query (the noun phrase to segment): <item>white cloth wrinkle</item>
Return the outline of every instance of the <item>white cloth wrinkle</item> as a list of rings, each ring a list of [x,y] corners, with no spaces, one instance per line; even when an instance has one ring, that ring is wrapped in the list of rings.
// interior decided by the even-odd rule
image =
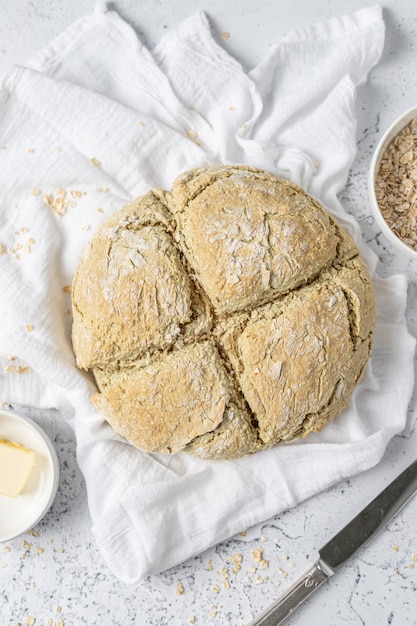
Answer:
[[[381,56],[385,29],[380,7],[371,7],[290,33],[274,46],[263,62],[248,73],[213,38],[207,16],[198,12],[167,33],[154,50],[147,50],[130,26],[99,2],[95,13],[73,24],[23,68],[18,68],[5,80],[0,95],[0,270],[3,288],[0,313],[4,322],[0,328],[0,401],[59,409],[75,430],[78,461],[86,482],[93,532],[107,564],[120,579],[132,583],[177,564],[238,533],[273,516],[345,478],[377,464],[390,438],[404,429],[414,380],[413,360],[415,341],[408,333],[404,317],[407,284],[404,275],[385,280],[373,276],[379,310],[373,357],[349,407],[322,431],[303,440],[231,462],[206,462],[183,453],[171,456],[141,453],[115,433],[92,405],[93,379],[77,369],[71,345],[70,285],[82,250],[100,223],[129,200],[155,186],[169,189],[178,172],[207,163],[242,163],[270,170],[299,184],[329,208],[354,237],[374,276],[376,257],[361,241],[360,227],[354,218],[346,214],[336,194],[344,187],[355,152],[355,93]],[[23,375],[12,370],[16,364],[31,370]]]

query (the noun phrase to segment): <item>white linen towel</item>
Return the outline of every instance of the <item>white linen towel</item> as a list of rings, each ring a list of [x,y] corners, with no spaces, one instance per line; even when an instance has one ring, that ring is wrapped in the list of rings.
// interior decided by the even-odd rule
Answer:
[[[384,280],[374,277],[378,315],[372,362],[348,409],[320,433],[298,442],[234,461],[206,462],[183,453],[171,456],[141,453],[114,433],[90,403],[94,381],[76,368],[71,342],[70,284],[82,249],[102,221],[128,201],[156,186],[169,187],[179,171],[207,163],[245,163],[270,170],[299,184],[325,204],[353,234],[373,274],[377,263],[373,253],[362,245],[359,225],[345,213],[336,196],[344,187],[355,152],[355,92],[380,57],[384,39],[383,13],[378,5],[291,33],[274,46],[261,64],[248,73],[214,39],[205,13],[195,14],[168,33],[151,52],[143,46],[130,26],[100,3],[94,14],[77,21],[25,67],[18,67],[5,79],[0,95],[0,275],[2,290],[0,305],[0,401],[45,408],[56,407],[75,429],[78,461],[86,481],[94,535],[110,568],[123,580],[133,582],[174,565],[342,480],[379,462],[390,438],[404,429],[413,382],[414,339],[408,334],[404,316],[407,284],[404,275]]]

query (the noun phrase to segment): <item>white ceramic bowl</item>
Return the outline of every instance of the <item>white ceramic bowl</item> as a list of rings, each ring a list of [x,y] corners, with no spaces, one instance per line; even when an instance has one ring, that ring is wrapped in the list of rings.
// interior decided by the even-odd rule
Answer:
[[[371,206],[376,219],[382,231],[389,241],[399,250],[408,254],[410,258],[417,260],[417,251],[410,247],[405,243],[393,232],[383,216],[377,201],[375,191],[375,180],[382,157],[389,144],[412,119],[417,117],[417,106],[408,110],[393,122],[383,135],[379,142],[372,158],[369,172],[368,189]]]
[[[0,438],[12,440],[32,449],[35,453],[35,465],[23,491],[16,499],[0,494],[0,543],[8,541],[26,532],[32,528],[42,519],[53,503],[58,488],[59,478],[59,465],[55,450],[49,438],[40,426],[31,419],[9,411],[0,410]]]

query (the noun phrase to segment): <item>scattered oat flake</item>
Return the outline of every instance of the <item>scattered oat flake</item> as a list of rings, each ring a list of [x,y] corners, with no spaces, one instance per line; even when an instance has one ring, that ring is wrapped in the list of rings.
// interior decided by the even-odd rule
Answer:
[[[35,151],[35,149],[33,148],[29,148],[28,151],[28,153],[34,153]]]
[[[194,617],[192,617],[191,619],[190,617],[189,624],[194,624],[195,622],[196,621]]]
[[[240,571],[243,558],[243,555],[240,553],[236,553],[236,554],[229,556],[229,561],[234,567],[232,571],[233,574],[237,574]]]
[[[36,553],[39,554],[45,553],[44,552],[44,548],[40,547],[37,547],[36,549]]]
[[[247,531],[242,531],[241,533],[240,531],[238,535],[242,537],[246,537],[247,535]]]
[[[231,111],[235,111],[236,109],[236,107],[234,106],[229,106],[229,109],[227,110]]]
[[[3,553],[7,553],[11,551],[11,550],[9,546],[4,546],[3,549]]]
[[[58,604],[55,608],[55,610],[57,613],[61,613],[62,611],[62,607],[59,605]]]
[[[230,37],[230,33],[225,31],[226,32],[223,32],[221,36],[223,38],[221,39],[228,40]]]
[[[99,208],[96,210],[100,213],[104,213],[104,209],[100,207],[101,208]]]
[[[212,571],[213,569],[213,567],[212,560],[210,559],[207,564],[208,570]]]
[[[392,549],[397,552],[399,551],[399,547],[398,545],[394,545]]]
[[[68,202],[66,192],[60,189],[58,194],[54,195],[50,193],[45,193],[43,197],[44,204],[51,207],[54,212],[61,216],[65,214],[68,207]]]
[[[93,167],[97,167],[101,165],[100,161],[97,158],[93,157],[91,159],[90,157],[90,162]]]
[[[255,562],[259,562],[262,560],[263,550],[262,548],[257,548],[252,551],[252,557]]]
[[[198,138],[197,139],[198,135],[197,131],[191,129],[187,131],[188,138],[189,137],[196,145],[201,146],[201,142]]]
[[[176,585],[176,591],[177,595],[183,595],[184,593],[184,588],[182,583],[181,582],[177,582]]]
[[[414,563],[410,563],[408,566],[409,569],[413,569],[415,568],[415,564]]]
[[[83,225],[81,228],[82,231],[89,231],[91,227],[88,223],[87,225]]]
[[[411,557],[413,561],[417,561],[417,553],[413,553],[412,552]]]
[[[64,626],[64,621],[59,619],[58,621],[57,619],[57,626]]]
[[[71,285],[66,285],[61,289],[66,293],[70,293],[72,288]]]
[[[41,194],[41,190],[38,188],[34,188],[31,190],[31,194],[34,196],[39,196]]]
[[[51,618],[49,618],[47,624],[48,626],[52,626],[53,622],[53,619]]]
[[[28,332],[32,332],[34,330],[34,326],[30,324],[28,324],[27,326],[26,324],[26,329]]]
[[[30,367],[25,365],[17,365],[15,368],[15,372],[19,374],[25,374],[30,373]]]
[[[220,587],[217,585],[213,585],[212,588],[212,592],[215,593],[219,593],[220,591]]]
[[[26,617],[25,623],[26,621],[27,626],[33,626],[35,623],[35,618],[31,617]]]
[[[261,569],[267,569],[269,566],[269,561],[265,559],[261,559],[260,564]]]
[[[261,536],[260,539],[261,542],[267,542],[268,540],[269,539],[265,536]]]

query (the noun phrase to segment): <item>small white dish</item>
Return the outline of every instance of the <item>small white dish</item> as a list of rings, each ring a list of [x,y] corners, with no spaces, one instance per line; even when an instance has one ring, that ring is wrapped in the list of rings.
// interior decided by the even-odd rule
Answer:
[[[15,441],[33,450],[35,454],[35,464],[27,483],[21,494],[16,499],[0,494],[0,543],[8,541],[26,532],[35,526],[44,516],[54,501],[58,487],[59,479],[59,465],[55,450],[50,440],[42,428],[31,419],[9,411],[0,410],[0,438]]]
[[[412,119],[417,117],[417,107],[412,107],[393,122],[384,133],[379,142],[373,155],[370,166],[368,181],[368,190],[370,202],[376,219],[382,231],[389,241],[400,250],[406,253],[412,258],[417,260],[417,251],[410,247],[394,233],[384,218],[378,204],[375,191],[375,182],[381,160],[387,148],[391,142]]]

